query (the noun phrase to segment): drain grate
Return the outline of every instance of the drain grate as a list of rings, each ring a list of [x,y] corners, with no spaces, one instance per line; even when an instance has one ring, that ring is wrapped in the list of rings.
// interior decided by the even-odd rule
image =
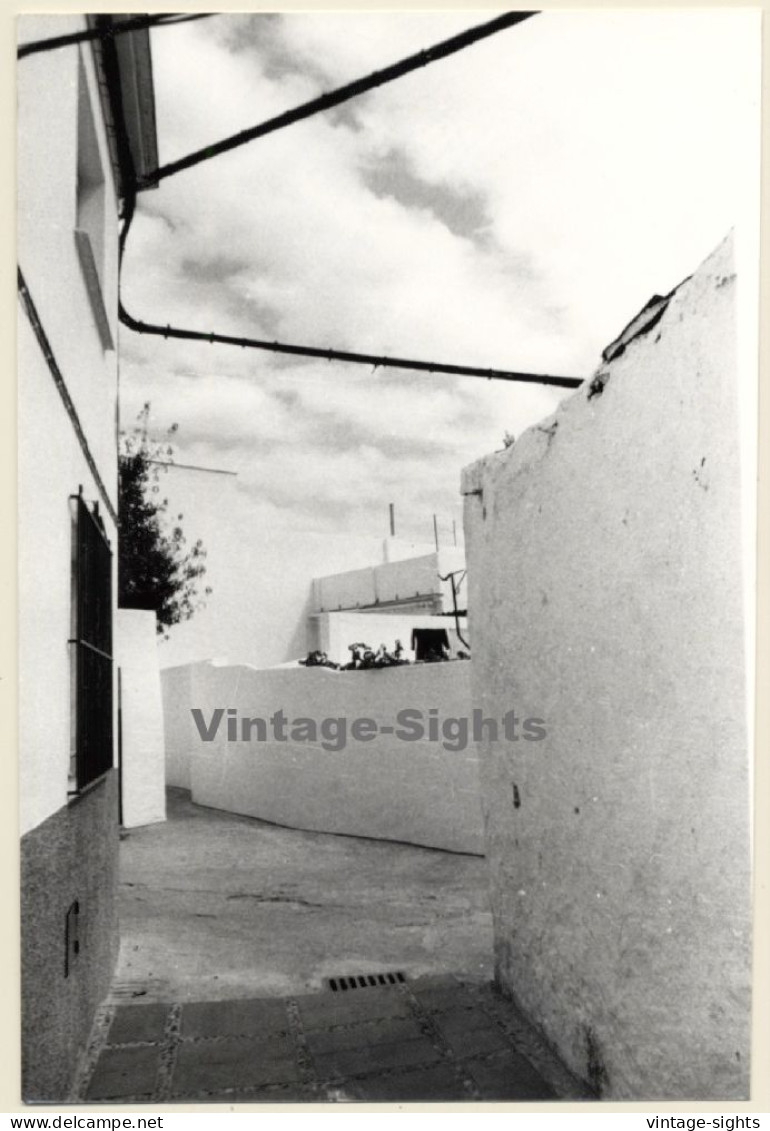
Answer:
[[[364,988],[396,985],[407,982],[406,975],[401,971],[362,975],[351,975],[332,977],[325,980],[328,988],[334,992],[342,992]]]

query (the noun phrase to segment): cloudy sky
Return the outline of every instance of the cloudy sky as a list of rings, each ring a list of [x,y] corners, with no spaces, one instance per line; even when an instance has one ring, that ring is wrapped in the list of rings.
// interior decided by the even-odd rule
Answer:
[[[751,12],[725,11],[547,12],[362,98],[170,178],[141,197],[123,270],[123,300],[134,317],[174,325],[334,348],[586,377],[595,369],[601,350],[654,292],[666,293],[703,260],[739,218],[754,177],[759,22]],[[143,338],[122,330],[121,390],[124,425],[150,399],[156,429],[179,422],[177,461],[236,470],[256,519],[303,530],[386,534],[388,502],[396,502],[400,534],[430,541],[434,512],[446,530],[460,517],[459,470],[554,409],[564,390],[316,362],[224,347]],[[167,162],[490,18],[491,12],[229,15],[151,32],[161,163]]]

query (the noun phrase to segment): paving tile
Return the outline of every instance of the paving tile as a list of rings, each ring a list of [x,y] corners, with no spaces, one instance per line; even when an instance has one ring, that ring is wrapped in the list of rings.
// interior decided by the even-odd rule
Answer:
[[[470,1030],[464,1035],[458,1034],[451,1038],[447,1038],[447,1042],[455,1058],[463,1061],[470,1058],[508,1050],[511,1046],[500,1031],[492,1028]]]
[[[288,1084],[258,1088],[228,1089],[216,1090],[205,1093],[201,1092],[194,1096],[195,1103],[238,1105],[251,1104],[270,1104],[321,1103],[326,1102],[325,1097],[307,1086],[296,1081]],[[184,1102],[192,1098],[189,1094],[178,1098],[176,1102]]]
[[[459,1009],[473,1007],[473,1002],[461,985],[445,983],[429,985],[423,987],[416,984],[410,987],[420,1004],[426,1009],[433,1012],[455,1011]]]
[[[497,1025],[480,1010],[456,1010],[433,1015],[433,1023],[449,1045],[454,1055],[460,1059],[510,1049],[510,1043]]]
[[[231,1001],[218,1001],[183,1004],[181,1016],[181,1036],[183,1040],[188,1039],[249,1035],[266,1037],[270,1034],[288,1031],[289,1026],[284,999],[269,998]]]
[[[170,1009],[169,1004],[150,1004],[146,1005],[128,1005],[118,1007],[107,1039],[108,1045],[117,1045],[135,1042],[157,1042],[163,1039],[165,1025]]]
[[[123,1047],[105,1049],[99,1059],[86,1093],[86,1099],[91,1100],[117,1099],[129,1096],[150,1095],[154,1089],[160,1054],[160,1046],[146,1046],[144,1047]]]
[[[344,1048],[323,1053],[312,1057],[320,1080],[329,1080],[367,1074],[394,1068],[409,1068],[438,1062],[440,1055],[425,1037],[413,1040],[396,1042],[380,1045],[361,1045],[356,1048]]]
[[[463,1063],[463,1068],[471,1073],[481,1092],[483,1099],[491,1101],[516,1100],[545,1100],[558,1098],[554,1092],[523,1056],[512,1050],[481,1060],[468,1060]]]
[[[181,1016],[181,1037],[170,1091],[174,1099],[222,1104],[371,1102],[464,1102],[470,1098],[449,1064],[422,1030],[409,996],[396,988],[374,987],[342,993],[319,993],[296,998],[308,1048],[320,1084],[314,1088],[300,1072],[285,999],[272,998],[183,1004]],[[515,1049],[485,1008],[511,1024],[515,1043],[526,1042],[531,1030],[514,1005],[486,987],[466,988],[448,977],[410,981],[409,988],[448,1047],[457,1068],[475,1083],[484,1100],[552,1100],[559,1097],[531,1062]],[[86,1100],[152,1100],[169,1004],[130,1005],[118,1006],[107,1041],[86,1093]],[[542,1064],[536,1056],[538,1041],[533,1046],[534,1064]]]
[[[306,1031],[386,1017],[409,1017],[411,1013],[407,1000],[398,989],[370,988],[338,993],[329,992],[304,996],[297,999],[301,1020]]]
[[[182,1042],[179,1047],[172,1078],[171,1090],[174,1097],[192,1097],[203,1092],[219,1092],[223,1089],[243,1089],[274,1083],[289,1083],[300,1079],[292,1041],[286,1036],[277,1035],[267,1040],[244,1037]]]
[[[423,1034],[416,1020],[405,1018],[383,1018],[352,1025],[348,1028],[310,1030],[305,1036],[309,1050],[314,1056],[346,1049],[354,1049],[363,1046],[371,1046],[394,1043],[422,1038]]]
[[[409,976],[408,983],[409,987],[415,992],[421,992],[428,989],[439,988],[459,988],[463,985],[458,979],[451,975],[445,974],[430,974],[426,975]]]
[[[362,1102],[397,1102],[401,1101],[430,1102],[468,1101],[470,1098],[447,1064],[439,1064],[415,1071],[400,1072],[386,1076],[374,1076],[346,1082],[341,1087],[346,1098]]]

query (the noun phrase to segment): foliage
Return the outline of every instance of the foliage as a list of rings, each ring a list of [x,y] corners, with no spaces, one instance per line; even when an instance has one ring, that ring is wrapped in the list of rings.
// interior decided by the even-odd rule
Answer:
[[[179,428],[175,423],[167,430],[165,442],[151,439],[149,431],[150,404],[146,403],[137,418],[138,423],[130,433],[121,433],[119,461],[119,515],[118,572],[119,606],[127,608],[155,609],[158,634],[166,636],[171,626],[192,617],[205,602],[198,591],[205,572],[206,551],[200,539],[188,549],[181,525],[184,515],[169,516],[169,500],[160,497],[160,478],[174,461],[174,450],[168,440]],[[207,596],[212,590],[207,586],[202,592]]]

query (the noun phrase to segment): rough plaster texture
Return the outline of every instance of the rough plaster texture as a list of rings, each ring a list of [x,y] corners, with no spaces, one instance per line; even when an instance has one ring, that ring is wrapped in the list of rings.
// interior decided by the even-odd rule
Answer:
[[[483,807],[491,875],[497,975],[574,1070],[610,1098],[744,1099],[748,1092],[750,972],[750,854],[741,579],[741,499],[737,441],[733,263],[729,239],[676,293],[661,321],[604,369],[604,390],[589,399],[587,385],[507,451],[467,468],[464,477],[475,700],[490,714],[509,701],[547,721],[547,739],[536,746],[481,749]]]
[[[190,722],[189,708],[199,708],[207,725],[215,708],[234,708],[242,716],[267,718],[280,708],[288,719],[344,719],[371,718],[381,725],[396,725],[397,714],[408,707],[421,710],[427,723],[429,709],[436,708],[440,719],[470,714],[470,662],[459,662],[367,672],[335,672],[320,668],[266,669],[196,665],[191,669],[187,718],[182,707],[166,715],[167,748],[179,751],[190,741],[190,782],[194,802],[296,828],[380,838],[483,855],[476,749],[470,742],[466,750],[445,750],[441,741],[403,741],[383,733],[368,742],[354,741],[349,730],[345,749],[323,750],[320,734],[318,742],[227,741],[226,716],[214,741],[204,742]],[[182,675],[171,676],[179,690]]]
[[[122,824],[128,828],[165,820],[165,793],[166,781],[164,743],[163,712],[157,642],[155,613],[142,610],[119,609],[117,621],[118,658],[121,674],[121,706],[122,728],[121,756]]]
[[[89,1037],[94,1010],[108,993],[118,951],[118,929],[115,894],[117,881],[118,834],[117,815],[117,775],[114,771],[74,803],[64,807],[21,839],[22,1016],[22,1097],[27,1100],[65,1101],[68,1097],[78,1058]],[[75,900],[79,902],[78,931],[80,950],[65,978],[66,913]]]

